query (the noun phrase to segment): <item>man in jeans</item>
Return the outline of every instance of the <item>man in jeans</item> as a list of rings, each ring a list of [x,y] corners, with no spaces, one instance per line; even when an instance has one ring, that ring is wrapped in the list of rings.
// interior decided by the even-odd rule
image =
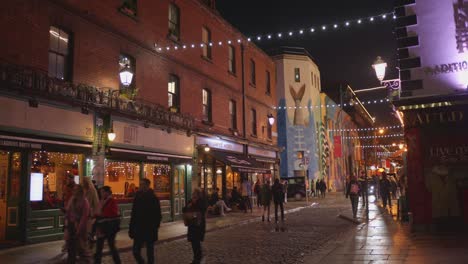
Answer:
[[[357,179],[353,174],[351,177],[351,179],[347,187],[346,196],[346,198],[350,197],[352,208],[353,214],[353,218],[356,218],[357,216],[357,210],[359,198],[359,192],[360,188],[359,183]]]

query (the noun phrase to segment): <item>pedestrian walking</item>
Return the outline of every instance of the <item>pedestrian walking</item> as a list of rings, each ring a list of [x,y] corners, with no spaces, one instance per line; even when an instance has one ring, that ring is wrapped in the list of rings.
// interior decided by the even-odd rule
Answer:
[[[346,196],[347,199],[349,197],[351,202],[353,215],[353,219],[357,217],[357,210],[358,206],[359,196],[360,187],[359,182],[355,176],[353,175],[352,174],[351,179],[347,187]]]
[[[120,257],[117,249],[115,245],[115,240],[117,233],[120,229],[120,218],[118,206],[116,200],[112,196],[112,189],[108,186],[103,186],[100,190],[101,195],[101,199],[99,203],[99,210],[96,216],[96,236],[97,234],[96,253],[94,257],[95,264],[100,264],[101,262],[103,249],[105,240],[107,240],[108,245],[111,252],[114,263],[119,264],[121,263]]]
[[[151,264],[154,263],[154,245],[158,238],[158,231],[162,218],[160,204],[160,202],[150,187],[150,181],[145,178],[140,181],[140,187],[135,196],[133,203],[129,228],[129,237],[134,240],[133,247],[133,255],[137,263],[145,263],[141,255],[141,250],[144,244],[146,245],[147,257],[147,262]]]
[[[320,180],[317,179],[316,182],[315,186],[317,187],[315,187],[316,191],[316,196],[320,198],[321,196],[321,187]]]
[[[89,204],[84,194],[83,186],[77,185],[76,184],[73,195],[69,201],[65,216],[67,225],[66,228],[68,234],[66,243],[67,247],[67,263],[75,263],[77,255],[84,261],[88,262],[90,255],[87,244],[87,227],[90,211]]]
[[[368,183],[366,175],[364,171],[362,171],[359,179],[360,187],[360,194],[362,198],[362,208],[364,208],[368,202]]]
[[[391,189],[391,184],[387,177],[386,173],[384,172],[382,172],[382,178],[379,183],[380,194],[382,199],[384,209],[385,208],[386,208],[388,203],[390,210],[392,206],[391,201],[390,191]]]
[[[267,180],[263,185],[261,189],[261,199],[262,199],[261,203],[263,207],[262,220],[263,222],[265,219],[265,213],[267,210],[267,221],[270,222],[270,208],[272,197],[272,193],[269,180]]]
[[[257,198],[257,206],[259,209],[262,204],[261,201],[261,194],[262,184],[260,183],[260,179],[257,179],[257,180],[254,186],[254,192]]]
[[[243,202],[244,204],[244,212],[247,213],[247,210],[250,209],[251,213],[253,212],[252,207],[251,201],[250,199],[252,195],[252,188],[249,180],[248,179],[244,179],[241,186],[242,190],[241,190]]]
[[[288,185],[288,181],[286,180],[284,180],[283,185],[284,199],[284,203],[287,203],[287,195]]]
[[[284,198],[283,186],[280,182],[278,178],[276,178],[274,183],[272,187],[273,201],[274,201],[275,209],[275,223],[278,224],[278,207],[280,207],[281,213],[281,218],[282,224],[284,221],[284,208],[283,204]],[[277,224],[276,229],[278,229],[278,225]]]
[[[100,210],[99,205],[99,198],[98,193],[93,184],[90,177],[83,177],[83,181],[82,183],[84,194],[89,204],[90,208],[90,213],[87,226],[88,241],[90,244],[91,249],[92,247],[92,243],[96,242],[94,238],[95,234],[95,218],[99,211]]]
[[[327,186],[324,180],[322,179],[320,182],[321,192],[322,198],[325,198],[327,189]]]
[[[207,209],[206,202],[200,189],[195,189],[192,194],[192,198],[187,205],[183,210],[184,216],[184,224],[188,227],[187,238],[189,242],[191,242],[193,253],[193,264],[200,264],[203,257],[203,254],[201,244],[204,240],[205,233],[206,229],[206,211]]]
[[[60,208],[62,212],[66,215],[68,206],[71,199],[74,193],[75,189],[77,185],[74,180],[74,176],[71,174],[67,173],[64,185],[62,187],[63,192],[62,195],[62,207]],[[63,226],[64,238],[65,243],[63,244],[62,249],[59,257],[63,257],[64,254],[67,253],[68,248],[67,244],[68,238],[67,222],[67,218],[65,217]]]

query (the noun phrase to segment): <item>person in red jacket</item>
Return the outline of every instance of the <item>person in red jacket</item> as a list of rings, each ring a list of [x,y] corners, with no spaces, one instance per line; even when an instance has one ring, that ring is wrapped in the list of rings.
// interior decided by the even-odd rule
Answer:
[[[116,200],[112,196],[112,189],[108,186],[103,186],[100,190],[101,196],[100,207],[100,211],[97,215],[97,239],[95,259],[95,263],[101,263],[102,253],[104,244],[104,240],[107,240],[113,259],[114,263],[120,264],[121,262],[118,251],[115,245],[115,238],[117,233],[120,229],[120,216]]]

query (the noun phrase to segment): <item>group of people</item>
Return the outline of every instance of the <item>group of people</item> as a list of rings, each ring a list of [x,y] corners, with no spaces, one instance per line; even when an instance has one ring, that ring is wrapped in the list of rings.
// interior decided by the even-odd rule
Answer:
[[[325,198],[327,189],[327,186],[324,180],[322,179],[316,181],[315,186],[314,194],[316,197],[320,197]]]
[[[78,256],[81,261],[91,262],[93,245],[96,244],[94,263],[101,263],[102,253],[105,241],[107,241],[114,263],[121,263],[120,257],[115,244],[116,235],[120,229],[120,216],[117,202],[112,196],[112,189],[108,186],[104,186],[98,189],[92,182],[89,177],[84,177],[82,184],[76,184],[73,175],[69,175],[64,186],[63,209],[65,216],[64,234],[65,240],[64,250],[67,254],[67,263],[75,263]],[[158,238],[158,229],[162,218],[161,214],[160,203],[150,186],[150,180],[142,179],[140,183],[140,189],[135,193],[128,235],[134,241],[133,254],[138,263],[144,263],[141,253],[142,246],[146,245],[148,263],[154,263],[154,243]]]
[[[377,190],[376,192],[376,196],[381,198],[383,207],[385,208],[389,207],[390,211],[392,207],[392,199],[397,199],[399,190],[404,190],[404,183],[398,181],[393,177],[388,177],[385,171],[381,173],[381,178],[375,177],[373,181],[371,179],[371,182]],[[347,181],[346,188],[346,198],[350,198],[352,206],[353,216],[356,219],[358,205],[359,201],[359,197],[362,196],[362,207],[366,206],[368,194],[369,181],[368,181],[363,170],[359,179],[353,174]]]

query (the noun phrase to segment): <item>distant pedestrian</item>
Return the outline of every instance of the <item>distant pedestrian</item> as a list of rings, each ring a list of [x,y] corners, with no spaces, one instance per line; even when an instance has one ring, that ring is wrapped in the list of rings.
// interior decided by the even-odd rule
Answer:
[[[141,255],[141,250],[144,244],[146,245],[147,257],[147,262],[151,264],[154,263],[154,244],[158,239],[158,231],[162,218],[160,204],[160,202],[150,187],[150,181],[145,178],[140,181],[140,187],[138,192],[136,192],[133,203],[129,228],[129,236],[134,240],[133,249],[133,255],[138,264],[145,263]]]
[[[95,264],[101,263],[103,247],[104,247],[104,241],[107,240],[108,245],[111,252],[114,263],[118,264],[121,263],[118,251],[115,245],[115,240],[117,233],[120,229],[120,216],[118,206],[116,200],[112,196],[112,189],[108,186],[103,186],[100,190],[101,195],[101,199],[99,205],[100,209],[96,216],[96,230],[97,238],[95,260]]]
[[[90,213],[90,209],[89,204],[84,194],[82,186],[76,184],[73,195],[69,201],[65,216],[67,225],[66,228],[68,234],[66,243],[68,256],[67,263],[75,263],[77,254],[81,259],[86,260],[91,256],[87,245],[87,225]]]
[[[260,179],[257,179],[257,180],[254,186],[254,192],[257,198],[257,207],[260,207],[262,203],[261,202],[261,194],[262,184],[260,183]]]
[[[269,180],[266,180],[261,189],[261,199],[262,199],[261,203],[263,207],[262,220],[263,222],[265,219],[265,213],[267,210],[267,221],[270,222],[270,208],[272,197],[272,193],[271,189],[270,182]]]
[[[363,171],[362,170],[360,178],[358,180],[360,184],[360,194],[362,198],[362,207],[364,208],[368,202],[368,183],[366,175],[367,174]]]
[[[87,226],[88,238],[88,242],[93,243],[94,242],[95,230],[94,226],[96,213],[97,214],[100,210],[99,205],[99,197],[97,191],[91,181],[91,177],[83,177],[83,181],[82,184],[84,192],[84,194],[89,204],[90,208],[90,213]]]
[[[320,198],[321,196],[321,186],[320,181],[318,178],[316,181],[315,187],[316,191],[315,195],[316,193],[316,196]]]
[[[283,186],[280,182],[278,178],[276,178],[274,183],[272,187],[273,201],[274,201],[275,209],[275,223],[278,224],[278,207],[280,207],[281,213],[281,221],[284,222],[284,208],[283,204],[284,198]]]
[[[359,198],[359,194],[360,188],[359,183],[357,179],[353,174],[351,177],[351,179],[347,187],[346,196],[346,198],[350,197],[352,207],[353,217],[354,218],[358,217],[357,216],[357,210]]]
[[[385,208],[386,208],[388,203],[390,210],[392,206],[391,201],[390,191],[391,189],[391,184],[387,177],[386,173],[384,172],[382,172],[382,178],[379,183],[380,194],[382,199],[384,209]]]
[[[284,180],[283,185],[284,199],[284,203],[287,203],[287,196],[288,184],[288,180]]]
[[[253,212],[252,207],[251,201],[250,201],[252,194],[252,188],[249,180],[248,179],[244,179],[242,183],[241,188],[242,197],[244,205],[244,212],[247,213],[247,210],[250,209],[251,213]]]
[[[327,186],[324,180],[322,179],[320,182],[320,186],[322,198],[325,198],[327,190]]]
[[[188,228],[187,239],[191,242],[193,253],[193,264],[200,264],[203,257],[203,254],[201,244],[204,240],[206,229],[206,211],[207,209],[206,202],[201,191],[199,189],[195,189],[192,194],[192,199],[188,202],[187,206],[183,208],[184,218],[184,223]]]

